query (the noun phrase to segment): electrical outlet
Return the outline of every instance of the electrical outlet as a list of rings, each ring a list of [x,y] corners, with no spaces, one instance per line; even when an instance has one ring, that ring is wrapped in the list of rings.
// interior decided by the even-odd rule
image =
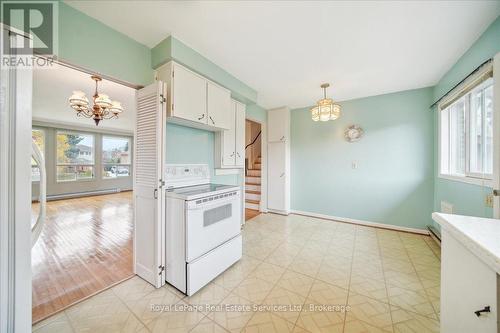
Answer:
[[[487,196],[486,194],[485,203],[486,207],[493,208],[493,201],[494,199],[493,194],[488,194]]]
[[[444,213],[449,214],[453,214],[453,205],[450,203],[445,201],[441,201],[441,212]]]
[[[351,168],[353,169],[357,169],[358,166],[356,161],[353,161],[351,164]]]

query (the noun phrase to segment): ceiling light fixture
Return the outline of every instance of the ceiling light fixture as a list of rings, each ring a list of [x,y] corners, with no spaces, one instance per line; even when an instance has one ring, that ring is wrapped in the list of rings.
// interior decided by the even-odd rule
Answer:
[[[326,97],[326,90],[330,85],[329,83],[325,83],[320,86],[324,91],[324,98],[318,101],[315,107],[311,108],[311,115],[313,121],[325,121],[334,120],[339,118],[341,109],[340,105],[335,103],[332,99]]]
[[[92,75],[91,79],[95,81],[95,92],[93,96],[93,106],[90,107],[88,99],[83,91],[73,91],[72,95],[69,99],[70,106],[77,112],[77,116],[82,116],[86,118],[92,118],[95,122],[96,126],[98,126],[99,122],[104,119],[109,119],[118,118],[119,114],[123,112],[124,110],[120,102],[111,100],[107,94],[98,94],[98,83],[103,79],[96,75]]]

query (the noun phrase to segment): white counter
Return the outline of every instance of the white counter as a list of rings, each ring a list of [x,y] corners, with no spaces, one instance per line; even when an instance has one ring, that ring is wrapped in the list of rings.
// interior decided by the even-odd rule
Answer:
[[[438,213],[433,213],[432,218],[446,230],[464,246],[468,249],[496,272],[500,275],[500,219],[494,219]]]
[[[500,220],[437,213],[433,213],[432,218],[440,224],[442,237],[441,242],[441,312],[440,316],[441,328],[441,333],[469,333],[473,332],[490,333],[498,333],[498,306],[500,298]]]

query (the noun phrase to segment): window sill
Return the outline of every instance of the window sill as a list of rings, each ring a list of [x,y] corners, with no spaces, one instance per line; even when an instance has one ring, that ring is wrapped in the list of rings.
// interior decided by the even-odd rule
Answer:
[[[449,175],[439,174],[438,178],[454,181],[470,184],[486,187],[493,188],[493,180],[489,179],[484,179],[469,177],[465,177]]]

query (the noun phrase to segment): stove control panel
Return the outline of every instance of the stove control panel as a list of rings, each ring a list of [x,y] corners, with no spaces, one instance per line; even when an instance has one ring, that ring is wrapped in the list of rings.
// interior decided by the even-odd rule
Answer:
[[[165,164],[165,178],[164,180],[167,188],[172,188],[196,185],[201,184],[205,184],[210,182],[210,177],[209,166],[206,164]]]

